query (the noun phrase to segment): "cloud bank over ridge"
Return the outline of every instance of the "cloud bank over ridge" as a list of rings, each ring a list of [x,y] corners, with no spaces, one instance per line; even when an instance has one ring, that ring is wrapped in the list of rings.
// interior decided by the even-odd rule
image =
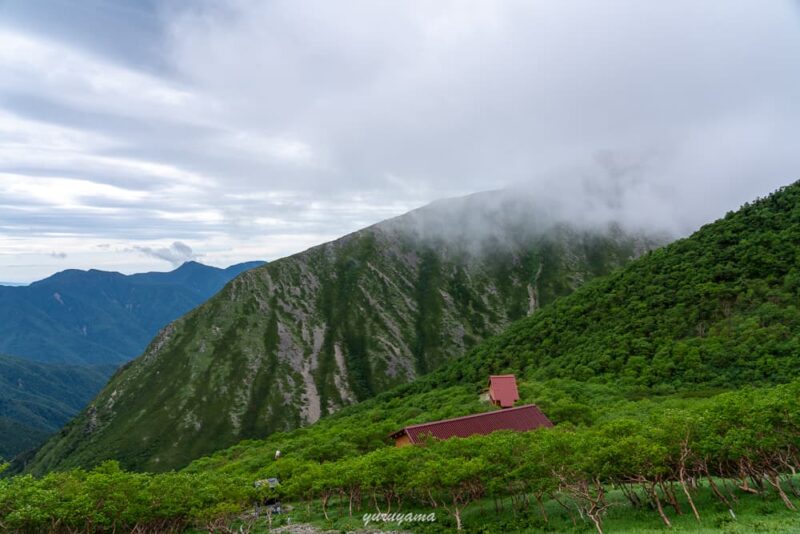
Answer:
[[[274,259],[442,197],[518,185],[551,198],[576,217],[616,215],[629,224],[664,228],[679,234],[800,176],[796,140],[800,135],[800,12],[793,2],[683,1],[656,4],[622,0],[607,3],[502,1],[447,2],[259,2],[247,0],[190,3],[177,0],[132,2],[89,0],[80,3],[7,1],[0,9],[0,279],[20,281],[70,266],[142,270],[165,266],[158,254],[129,254],[130,249],[174,252],[178,241],[210,263],[222,265],[253,258]]]

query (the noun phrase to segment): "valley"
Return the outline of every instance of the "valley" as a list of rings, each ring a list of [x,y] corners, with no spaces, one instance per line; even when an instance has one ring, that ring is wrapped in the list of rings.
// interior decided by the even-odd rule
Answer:
[[[193,262],[189,262],[170,272],[141,273],[128,276],[113,272],[68,270],[26,286],[14,287],[0,286],[0,429],[0,457],[12,458],[18,454],[32,451],[81,411],[102,388],[120,365],[135,357],[161,328],[213,295],[238,274],[264,262],[251,262],[220,269]],[[3,350],[12,351],[13,356],[2,355]]]

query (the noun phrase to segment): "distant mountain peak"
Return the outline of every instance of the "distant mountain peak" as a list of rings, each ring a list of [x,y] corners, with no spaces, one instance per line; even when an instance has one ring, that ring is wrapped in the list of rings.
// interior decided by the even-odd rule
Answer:
[[[184,269],[189,268],[216,268],[204,264],[199,262],[195,260],[189,260],[182,263],[176,270]]]

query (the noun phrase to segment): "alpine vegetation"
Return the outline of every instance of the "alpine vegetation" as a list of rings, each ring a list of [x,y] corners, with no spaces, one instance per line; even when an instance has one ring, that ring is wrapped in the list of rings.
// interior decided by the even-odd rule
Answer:
[[[35,472],[77,466],[90,467],[112,458],[125,467],[158,471],[181,467],[196,458],[248,438],[256,438],[310,424],[344,406],[364,400],[427,373],[456,358],[520,318],[535,315],[592,278],[609,273],[665,241],[663,234],[625,229],[608,221],[590,228],[541,215],[536,197],[517,193],[495,192],[442,201],[242,274],[209,301],[163,329],[140,358],[120,370],[87,409],[41,449],[29,465]]]

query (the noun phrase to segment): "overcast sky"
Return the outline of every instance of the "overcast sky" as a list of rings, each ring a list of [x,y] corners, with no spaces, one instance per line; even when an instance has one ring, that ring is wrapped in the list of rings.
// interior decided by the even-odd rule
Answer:
[[[216,266],[252,259],[276,259],[439,198],[522,183],[533,191],[617,198],[628,219],[682,233],[800,177],[800,9],[797,2],[771,0],[603,1],[310,1],[0,0],[0,281],[35,280],[62,269],[95,267],[123,271],[166,270],[190,257]]]

